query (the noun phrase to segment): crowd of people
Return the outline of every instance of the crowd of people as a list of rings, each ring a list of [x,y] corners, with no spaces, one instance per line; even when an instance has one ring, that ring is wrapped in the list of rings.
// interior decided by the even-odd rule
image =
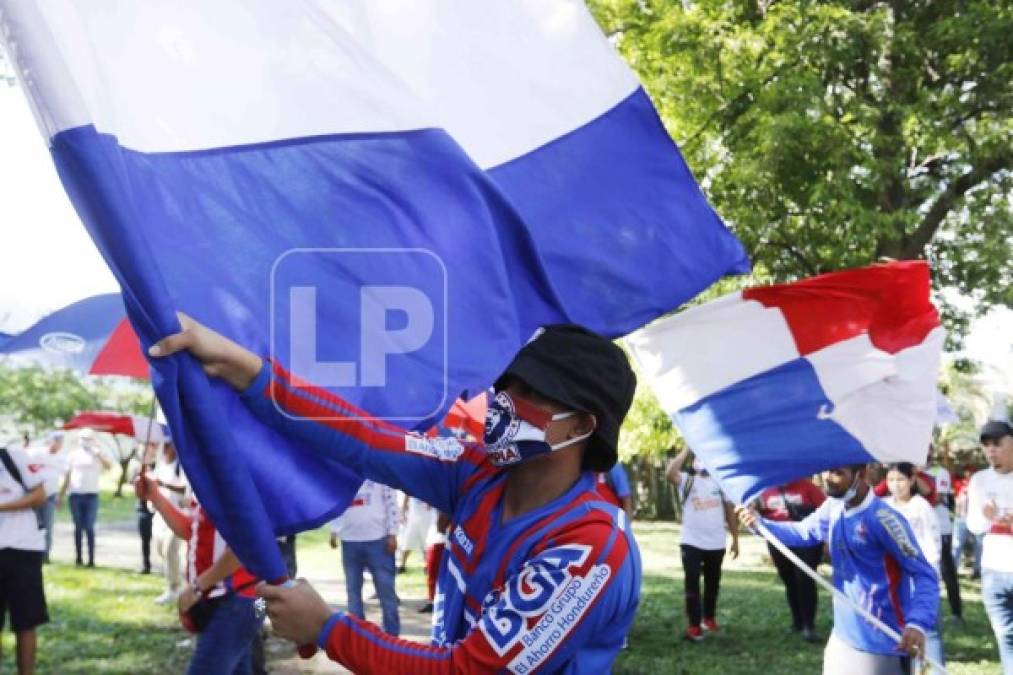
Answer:
[[[911,655],[945,664],[944,624],[961,631],[966,627],[958,577],[962,559],[970,558],[970,579],[979,580],[1005,674],[1013,671],[1013,543],[1010,538],[1013,521],[1013,428],[1007,422],[992,420],[981,429],[980,438],[985,464],[980,470],[973,464],[947,468],[931,447],[924,468],[904,462],[887,465],[851,465],[818,476],[822,489],[808,477],[765,490],[748,508],[739,508],[739,521],[751,527],[760,522],[806,566],[814,572],[824,559],[832,565],[835,585],[858,606],[866,607],[900,634]],[[688,449],[670,461],[665,477],[674,485],[682,510],[682,553],[686,624],[684,638],[694,643],[719,630],[716,618],[721,571],[729,532],[731,557],[738,556],[737,523],[732,520],[733,506],[697,459],[687,470]],[[908,673],[910,662],[884,632],[876,628],[844,601],[834,598],[834,628],[826,647],[823,673]],[[822,644],[824,640],[816,631],[817,585],[812,576],[789,559],[775,543],[768,541],[768,554],[784,586],[792,630],[808,642]],[[950,616],[947,622],[938,608],[939,585],[944,588]],[[701,603],[699,578],[705,579]]]
[[[182,625],[199,636],[188,672],[250,673],[263,668],[263,603],[276,633],[307,649],[315,645],[354,672],[435,671],[604,672],[625,645],[639,604],[641,575],[638,549],[632,533],[633,494],[617,455],[618,429],[632,401],[635,379],[623,352],[606,339],[576,326],[551,326],[523,348],[496,384],[483,439],[406,435],[404,450],[369,446],[370,434],[348,434],[323,425],[302,424],[286,411],[272,379],[288,377],[282,368],[266,369],[258,356],[184,317],[185,332],[157,344],[153,357],[186,349],[241,393],[248,408],[270,426],[339,453],[365,480],[346,512],[331,524],[331,547],[341,547],[348,611],[334,611],[307,582],[269,586],[244,569],[188,487],[172,442],[143,448],[135,484],[142,573],[152,573],[152,551],[163,559],[167,587],[157,602],[176,601]],[[933,456],[928,466],[851,464],[821,473],[820,484],[804,479],[764,491],[753,505],[735,507],[725,499],[719,483],[687,448],[671,461],[666,474],[682,505],[681,549],[686,622],[680,631],[691,644],[719,631],[718,602],[724,555],[738,556],[740,525],[770,532],[769,555],[785,588],[790,628],[810,643],[824,643],[824,673],[909,673],[913,660],[944,662],[944,623],[939,612],[940,585],[946,589],[953,628],[963,627],[963,606],[957,577],[965,546],[981,550],[975,565],[1005,673],[1013,670],[1013,430],[1007,422],[991,421],[980,430],[987,469],[951,472]],[[43,445],[0,451],[0,617],[10,615],[20,673],[32,673],[36,628],[48,620],[41,574],[52,545],[53,514],[67,498],[73,519],[76,564],[95,566],[95,525],[101,472],[109,466],[92,432],[79,431],[70,451],[57,431]],[[426,562],[433,636],[429,647],[402,640],[396,578],[415,550]],[[811,569],[828,560],[835,588],[833,631],[825,638],[817,633],[815,582],[789,559],[792,553]],[[382,626],[365,621],[362,594],[367,571],[381,605]],[[277,541],[295,579],[295,538]],[[896,636],[873,625],[871,615]],[[186,563],[178,564],[185,541]]]

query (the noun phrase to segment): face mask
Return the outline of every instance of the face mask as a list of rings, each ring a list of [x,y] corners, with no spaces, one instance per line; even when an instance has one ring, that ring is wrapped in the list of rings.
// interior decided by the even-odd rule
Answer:
[[[572,445],[590,436],[592,432],[551,446],[545,439],[546,430],[551,422],[568,418],[577,414],[573,411],[553,414],[521,399],[513,399],[505,391],[497,393],[487,410],[484,437],[485,449],[493,464],[500,466],[507,466]]]

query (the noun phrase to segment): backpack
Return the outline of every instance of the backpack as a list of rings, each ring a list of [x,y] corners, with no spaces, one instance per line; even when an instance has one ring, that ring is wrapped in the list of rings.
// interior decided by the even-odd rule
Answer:
[[[25,484],[18,468],[15,464],[7,448],[0,447],[0,462],[27,494],[31,491]],[[33,510],[36,516],[38,529],[45,529],[44,519],[41,510],[35,506]]]

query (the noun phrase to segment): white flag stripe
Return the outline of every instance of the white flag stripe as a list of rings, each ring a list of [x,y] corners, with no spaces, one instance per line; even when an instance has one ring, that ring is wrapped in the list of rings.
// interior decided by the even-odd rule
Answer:
[[[806,356],[807,360],[811,362],[821,386],[829,399],[835,403],[858,390],[897,374],[898,367],[894,356],[875,347],[866,333],[830,345]]]
[[[938,326],[918,345],[901,351],[892,356],[897,373],[834,401],[835,406],[830,417],[858,439],[869,453],[881,462],[923,462],[931,438],[936,412],[935,394],[941,353],[945,336],[945,330]]]
[[[740,381],[799,358],[799,353],[783,315],[778,308],[769,309],[754,300],[743,300],[740,293],[736,292],[709,303],[658,321],[628,337],[627,342],[637,362],[658,398],[663,409],[671,414]]]
[[[24,36],[9,46],[46,136],[93,122],[99,131],[115,135],[123,147],[147,152],[196,150],[340,133],[393,132],[429,127],[444,128],[483,169],[515,159],[599,117],[638,89],[637,80],[602,35],[580,0],[444,3],[410,1],[358,2],[243,0],[140,2],[133,0],[93,0],[81,5],[58,0],[0,0],[0,35]],[[158,26],[155,40],[134,26]],[[47,37],[28,32],[47,29]]]

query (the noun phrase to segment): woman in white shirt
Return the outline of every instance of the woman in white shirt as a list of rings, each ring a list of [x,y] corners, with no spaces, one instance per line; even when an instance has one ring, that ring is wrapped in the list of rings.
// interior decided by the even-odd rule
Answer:
[[[908,462],[890,465],[887,475],[887,483],[891,496],[885,499],[886,503],[902,514],[909,522],[919,547],[927,561],[935,568],[938,576],[940,571],[941,537],[938,517],[932,506],[917,491],[914,466]],[[927,655],[940,663],[944,663],[941,624],[941,616],[934,630],[926,635],[926,649]]]
[[[67,460],[69,471],[61,489],[60,502],[69,489],[70,493],[69,504],[74,524],[76,565],[83,566],[82,553],[82,534],[86,535],[88,550],[88,567],[94,567],[94,558],[95,536],[94,529],[98,508],[99,479],[102,471],[111,467],[111,463],[104,455],[91,429],[82,429],[78,436],[78,447],[69,453]]]

